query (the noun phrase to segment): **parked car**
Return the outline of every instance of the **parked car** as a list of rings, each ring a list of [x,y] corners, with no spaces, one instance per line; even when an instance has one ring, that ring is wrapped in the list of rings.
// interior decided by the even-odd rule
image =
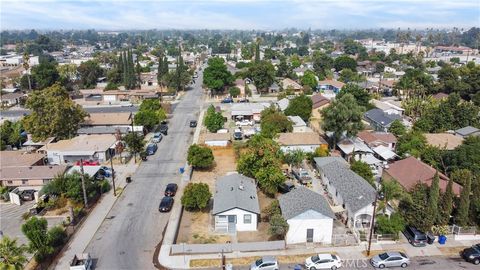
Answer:
[[[26,201],[30,201],[34,200],[34,196],[35,190],[25,190],[23,191],[22,191],[20,196],[22,200]]]
[[[221,102],[222,103],[233,103],[234,102],[232,98],[230,97],[226,97],[228,98],[224,98]]]
[[[305,262],[305,267],[310,270],[323,269],[330,269],[334,270],[341,267],[342,263],[339,257],[333,254],[318,254],[313,256],[306,259]]]
[[[461,257],[468,262],[470,262],[476,265],[480,264],[480,243],[478,244],[471,246],[473,247],[466,248],[462,251],[461,252]]]
[[[75,254],[71,262],[70,260],[70,265],[69,269],[72,270],[89,270],[92,268],[93,262],[91,258],[89,253],[84,253],[80,254]]]
[[[147,146],[146,151],[147,155],[154,155],[158,148],[158,146],[156,144],[152,143]]]
[[[271,256],[265,256],[260,259],[257,260],[251,264],[250,269],[251,270],[278,270],[279,268],[278,262],[275,257]]]
[[[278,189],[280,193],[284,194],[289,192],[296,187],[295,186],[293,183],[291,183],[286,182],[279,185]]]
[[[165,196],[171,197],[175,196],[176,192],[178,188],[178,185],[174,183],[170,183],[166,186],[165,193],[164,191]]]
[[[162,139],[163,137],[161,133],[159,132],[158,132],[154,134],[152,138],[152,142],[155,143],[159,143]]]
[[[174,201],[175,200],[171,197],[163,197],[160,203],[159,207],[159,211],[162,212],[169,212],[172,208]]]
[[[249,103],[249,100],[245,98],[238,100],[239,103]]]
[[[392,267],[399,267],[399,266],[403,268],[407,267],[410,263],[410,260],[406,254],[402,252],[386,252],[377,255],[371,258],[370,262],[371,262],[372,266],[379,268]]]
[[[192,128],[197,126],[197,121],[195,120],[191,120],[189,124],[190,128],[191,126]]]
[[[166,121],[162,121],[159,128],[160,133],[162,133],[164,135],[168,135],[168,125]]]
[[[403,233],[407,239],[410,244],[416,247],[422,247],[426,245],[427,243],[427,238],[426,234],[416,228],[412,226],[406,226],[403,232]]]
[[[243,138],[243,134],[241,130],[239,129],[235,129],[233,135],[234,139],[237,140],[242,140]]]
[[[294,170],[291,171],[294,176],[296,180],[297,179],[301,184],[307,184],[312,182],[312,179],[306,170],[302,168]]]
[[[244,119],[245,120],[237,121],[236,124],[238,126],[249,126],[253,125],[253,121],[248,120]]]

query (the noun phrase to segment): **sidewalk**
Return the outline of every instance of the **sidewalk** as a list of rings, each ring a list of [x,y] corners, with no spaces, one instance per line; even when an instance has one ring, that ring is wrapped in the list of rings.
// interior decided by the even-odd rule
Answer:
[[[86,248],[96,232],[110,211],[118,197],[122,194],[120,192],[116,198],[113,194],[113,188],[106,194],[105,194],[86,218],[79,229],[77,229],[69,243],[65,246],[60,258],[57,260],[56,264],[51,265],[50,269],[68,269],[70,260],[72,259],[75,254],[83,252]],[[134,164],[133,157],[126,166],[117,167],[113,166],[116,172],[115,183],[117,189],[121,188],[123,189],[127,184],[125,180],[126,176],[135,172],[138,167],[139,163]]]

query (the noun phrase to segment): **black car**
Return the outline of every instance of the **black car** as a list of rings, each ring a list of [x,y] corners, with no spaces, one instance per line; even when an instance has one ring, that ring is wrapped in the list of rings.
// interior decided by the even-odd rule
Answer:
[[[223,103],[233,103],[234,102],[232,98],[230,97],[228,97],[224,99],[220,102]]]
[[[281,184],[278,188],[279,192],[283,194],[290,192],[291,190],[295,188],[295,185],[292,183],[285,183]]]
[[[162,134],[167,135],[168,133],[168,127],[167,122],[163,121],[164,122],[161,122],[159,129],[159,130]]]
[[[197,126],[197,121],[195,120],[191,120],[189,126],[192,127],[192,128]]]
[[[30,201],[34,200],[34,196],[35,190],[26,190],[22,191],[22,192],[20,196],[22,200],[26,201]]]
[[[169,212],[172,208],[174,201],[175,200],[171,197],[163,197],[160,203],[159,207],[159,211],[162,212]]]
[[[412,226],[406,226],[403,232],[409,243],[413,246],[417,247],[421,247],[426,246],[427,242],[427,235],[423,232]]]
[[[480,244],[476,244],[471,247],[467,248],[464,249],[461,253],[462,258],[466,260],[468,262],[470,262],[476,265],[480,264]]]
[[[146,149],[147,156],[148,155],[154,155],[158,148],[157,144],[152,143],[148,145]]]
[[[178,185],[174,183],[169,183],[166,187],[164,195],[170,197],[176,196],[175,195],[178,188]]]

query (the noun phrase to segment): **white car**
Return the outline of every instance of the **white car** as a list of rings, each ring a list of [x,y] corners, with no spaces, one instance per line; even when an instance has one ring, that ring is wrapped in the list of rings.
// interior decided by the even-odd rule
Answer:
[[[237,121],[236,124],[238,126],[249,126],[253,125],[253,122],[249,120],[244,120],[240,121]]]
[[[341,259],[336,255],[332,254],[318,254],[311,257],[307,258],[305,262],[305,266],[308,270],[325,269],[330,269],[334,270],[341,267],[342,265]]]

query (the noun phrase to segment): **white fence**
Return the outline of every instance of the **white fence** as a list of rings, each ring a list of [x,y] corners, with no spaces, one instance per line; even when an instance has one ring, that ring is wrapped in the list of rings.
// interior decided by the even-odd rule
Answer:
[[[236,251],[244,252],[253,251],[261,251],[280,250],[285,249],[285,241],[256,242],[235,243],[215,244],[184,244],[186,243],[172,245],[171,250],[171,255],[188,254],[194,254],[217,253],[230,253]]]

